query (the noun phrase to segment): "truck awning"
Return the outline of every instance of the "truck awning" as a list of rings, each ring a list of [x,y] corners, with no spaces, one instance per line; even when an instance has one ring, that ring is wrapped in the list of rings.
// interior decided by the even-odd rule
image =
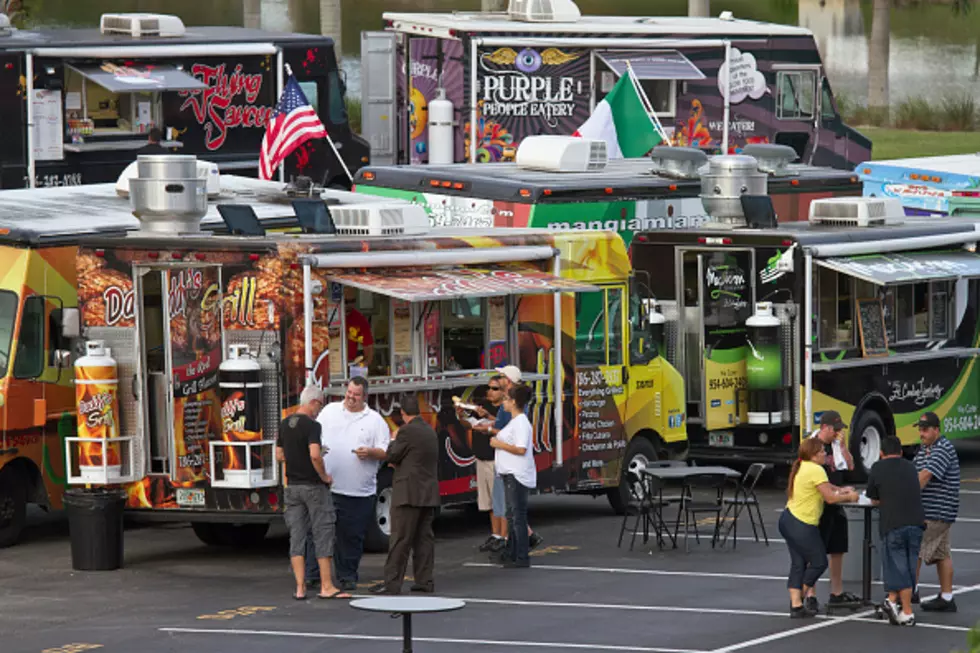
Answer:
[[[598,287],[549,274],[528,265],[502,265],[458,266],[434,269],[417,268],[407,269],[352,270],[333,273],[328,277],[332,281],[409,302],[449,300],[457,298],[597,291]]]
[[[969,277],[980,277],[980,255],[966,251],[952,251],[948,252],[930,252],[895,254],[888,254],[820,259],[813,259],[819,265],[873,284],[882,285],[940,280],[952,280]]]
[[[151,92],[173,90],[196,90],[208,88],[206,84],[192,76],[170,65],[145,64],[120,65],[104,61],[101,65],[69,65],[68,67],[82,75],[87,79],[114,93]]]
[[[681,53],[675,50],[637,53],[617,52],[603,52],[596,54],[603,62],[620,77],[626,72],[628,62],[632,68],[637,78],[641,80],[704,80],[706,75]]]

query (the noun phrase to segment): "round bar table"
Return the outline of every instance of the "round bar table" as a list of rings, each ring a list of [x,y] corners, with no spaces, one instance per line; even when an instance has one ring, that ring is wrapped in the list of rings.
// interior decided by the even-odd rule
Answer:
[[[395,596],[357,599],[350,602],[352,608],[365,611],[389,613],[393,617],[401,616],[403,623],[403,653],[412,653],[412,630],[411,623],[412,615],[418,613],[430,613],[454,611],[461,609],[465,606],[465,602],[457,599],[433,597]]]

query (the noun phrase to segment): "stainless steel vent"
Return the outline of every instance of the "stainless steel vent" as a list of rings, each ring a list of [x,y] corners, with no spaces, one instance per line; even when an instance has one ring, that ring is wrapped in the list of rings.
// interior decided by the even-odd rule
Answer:
[[[707,171],[701,176],[701,193],[700,198],[705,209],[711,218],[710,226],[743,227],[746,223],[741,204],[741,196],[746,195],[767,195],[767,175],[758,169],[758,162],[753,157],[742,155],[718,155],[710,158]]]
[[[701,149],[685,147],[657,146],[651,153],[651,159],[653,163],[653,172],[658,175],[678,179],[700,179],[700,170],[708,161],[708,157]]]
[[[201,220],[207,214],[207,178],[198,176],[196,157],[185,155],[139,155],[137,161],[139,176],[129,180],[130,198],[133,214],[141,221],[141,231],[156,234],[199,233]]]

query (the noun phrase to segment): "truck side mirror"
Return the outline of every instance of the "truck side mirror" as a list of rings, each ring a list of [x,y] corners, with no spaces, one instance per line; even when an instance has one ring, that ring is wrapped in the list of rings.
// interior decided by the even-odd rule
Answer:
[[[66,339],[74,339],[80,337],[81,333],[80,328],[80,312],[78,308],[62,308],[61,323],[62,336]]]

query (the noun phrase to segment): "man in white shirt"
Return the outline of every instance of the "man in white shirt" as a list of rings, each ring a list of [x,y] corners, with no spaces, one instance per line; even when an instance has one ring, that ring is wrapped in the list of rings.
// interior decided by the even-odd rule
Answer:
[[[334,559],[338,584],[345,591],[356,590],[359,563],[363,553],[364,538],[370,521],[373,517],[379,462],[385,459],[391,433],[382,415],[367,406],[368,382],[362,377],[354,377],[349,382],[343,402],[332,402],[325,407],[317,418],[322,427],[322,446],[327,452],[324,456],[325,468],[333,480],[332,495],[336,513],[336,540]]]

